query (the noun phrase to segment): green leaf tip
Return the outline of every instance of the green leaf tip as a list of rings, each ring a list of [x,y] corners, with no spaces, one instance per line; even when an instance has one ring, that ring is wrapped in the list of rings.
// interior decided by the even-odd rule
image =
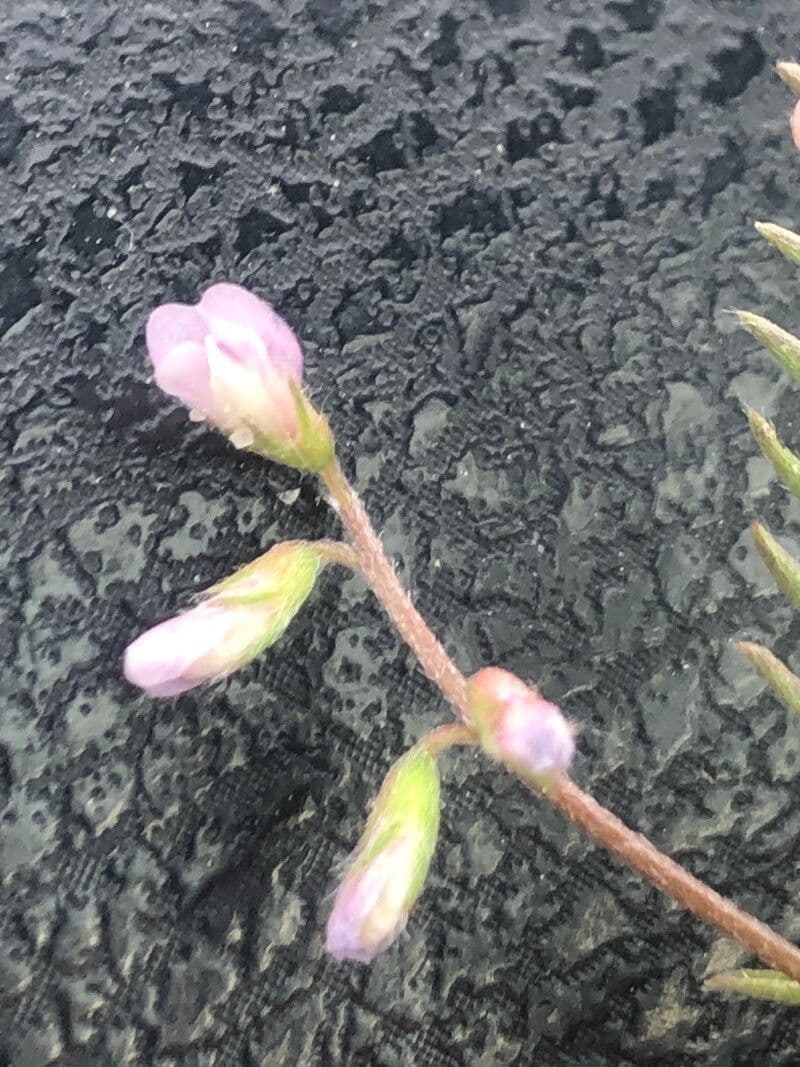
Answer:
[[[800,499],[800,459],[778,439],[774,426],[769,421],[753,409],[747,409],[747,416],[753,434],[763,453],[773,466],[779,478],[792,494]]]
[[[779,61],[775,67],[777,74],[781,79],[791,90],[800,95],[800,64],[792,61]]]
[[[750,531],[760,556],[779,588],[792,602],[800,611],[800,562],[783,547],[764,525],[759,522],[751,523]]]
[[[789,1005],[800,1005],[800,983],[779,972],[765,969],[743,969],[719,974],[708,979],[705,983],[705,989],[709,991],[738,994]]]
[[[762,316],[746,311],[736,310],[735,312],[742,326],[768,349],[796,380],[800,381],[800,339],[770,321]]]
[[[759,234],[763,237],[789,259],[796,263],[800,263],[800,236],[792,231],[772,223],[764,222],[755,222],[755,227]]]
[[[787,666],[765,647],[751,642],[734,642],[734,646],[752,665],[782,703],[793,712],[800,715],[800,680]]]

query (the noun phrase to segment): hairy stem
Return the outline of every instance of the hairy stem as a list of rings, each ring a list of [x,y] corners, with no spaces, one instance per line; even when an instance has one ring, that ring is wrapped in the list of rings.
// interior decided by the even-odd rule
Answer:
[[[475,730],[459,721],[442,725],[430,731],[420,740],[419,745],[424,747],[432,756],[437,757],[445,750],[456,745],[478,745],[478,736]]]
[[[632,830],[567,777],[563,777],[546,790],[545,794],[558,809],[631,868],[688,910],[742,945],[771,967],[800,981],[800,950],[755,917],[744,911],[662,853],[644,836]]]
[[[457,710],[462,721],[469,722],[465,679],[428,626],[399,580],[392,564],[386,556],[381,543],[361,502],[350,485],[338,462],[334,460],[319,473],[328,489],[359,558],[360,569],[401,635],[415,653],[425,673]]]
[[[329,540],[320,540],[310,543],[323,558],[326,562],[341,565],[361,573],[361,563],[359,555],[349,545],[339,541]]]
[[[658,850],[648,839],[631,829],[564,775],[544,785],[532,778],[522,780],[618,858],[682,906],[739,943],[771,967],[800,982],[800,950],[762,922],[733,904]],[[413,649],[425,672],[452,705],[462,723],[469,725],[465,679],[429,628],[398,579],[363,506],[336,460],[320,472],[359,558],[363,574],[404,640]]]

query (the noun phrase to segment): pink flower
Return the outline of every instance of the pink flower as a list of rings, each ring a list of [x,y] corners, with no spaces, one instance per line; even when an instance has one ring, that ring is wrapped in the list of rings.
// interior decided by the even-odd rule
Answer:
[[[303,371],[303,353],[292,329],[270,306],[249,291],[227,282],[209,287],[197,305],[165,304],[152,311],[146,326],[146,340],[157,384],[166,392],[182,401],[197,418],[205,419],[228,435],[237,447],[252,448],[289,465],[304,469],[318,469],[332,453],[332,440],[325,420],[307,403],[300,388]]]
[[[469,709],[484,748],[493,756],[538,775],[556,773],[567,769],[574,754],[574,731],[559,708],[546,700],[511,673],[499,668],[489,667],[479,671],[468,680]]]

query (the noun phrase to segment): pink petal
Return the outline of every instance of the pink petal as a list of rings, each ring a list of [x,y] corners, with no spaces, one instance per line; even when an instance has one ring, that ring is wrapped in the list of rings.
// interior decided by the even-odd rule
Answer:
[[[219,415],[211,387],[208,361],[205,346],[196,342],[188,341],[173,346],[155,365],[155,380],[163,391],[179,399],[188,407],[216,421]]]
[[[380,906],[380,898],[387,879],[393,875],[383,856],[378,856],[367,867],[346,879],[340,889],[326,927],[326,950],[336,959],[369,963],[389,946],[404,923],[404,916],[397,917],[389,932],[381,939],[365,937],[364,932],[373,909]]]
[[[156,684],[152,684],[144,690],[150,698],[161,699],[171,698],[182,694],[197,686],[198,683],[195,680],[187,678],[181,678]]]
[[[203,343],[207,330],[204,319],[195,307],[178,303],[168,303],[156,308],[149,316],[146,327],[146,343],[151,360],[157,369],[159,364],[171,351],[175,346],[187,342]]]
[[[127,649],[124,656],[124,673],[126,678],[152,696],[161,697],[177,695],[207,679],[193,675],[192,668],[201,658],[220,644],[230,623],[225,610],[202,606],[167,620],[141,634]]]
[[[297,338],[291,328],[266,302],[242,287],[229,283],[219,283],[208,289],[203,295],[197,308],[206,319],[210,328],[220,335],[217,340],[224,341],[224,323],[228,322],[235,326],[249,328],[257,334],[265,346],[271,363],[279,373],[289,374],[298,379],[302,379],[303,365],[303,353]]]
[[[501,748],[505,755],[526,765],[536,773],[567,769],[572,759],[575,747],[573,731],[558,707],[543,700],[534,698],[526,702],[516,702],[505,711],[500,728],[500,738]]]
[[[124,673],[129,682],[154,695],[159,688],[176,682],[195,659],[196,651],[182,644],[179,639],[178,617],[162,623],[146,631],[130,644],[124,654]]]

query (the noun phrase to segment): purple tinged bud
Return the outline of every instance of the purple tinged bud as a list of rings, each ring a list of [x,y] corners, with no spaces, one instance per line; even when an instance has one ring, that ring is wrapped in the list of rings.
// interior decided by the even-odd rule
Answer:
[[[412,834],[398,834],[370,862],[355,870],[345,879],[338,894],[326,928],[326,949],[336,959],[368,963],[388,948],[404,929],[409,909],[406,905],[408,872],[413,870],[419,848],[418,838]]]
[[[156,382],[164,391],[182,401],[196,417],[208,421],[226,434],[237,447],[249,448],[299,469],[320,470],[333,456],[333,441],[327,422],[309,403],[302,392],[303,354],[293,330],[269,305],[242,287],[222,282],[205,291],[197,305],[165,304],[152,311],[146,326],[146,339]]]
[[[468,697],[470,714],[485,750],[491,755],[517,769],[525,770],[538,776],[559,773],[567,769],[574,755],[574,730],[557,706],[547,701],[511,673],[499,668],[489,667],[479,671],[468,680]]]
[[[368,963],[390,946],[404,929],[409,912],[422,892],[435,846],[439,820],[439,778],[435,758],[422,747],[417,747],[396,763],[385,780],[338,892],[326,927],[326,949],[336,959]]]
[[[148,630],[133,641],[124,654],[124,674],[128,680],[154,698],[174,697],[203,683],[221,679],[243,666],[279,638],[313,588],[324,561],[312,544],[305,542],[287,542],[277,546],[209,591],[197,606]]]

